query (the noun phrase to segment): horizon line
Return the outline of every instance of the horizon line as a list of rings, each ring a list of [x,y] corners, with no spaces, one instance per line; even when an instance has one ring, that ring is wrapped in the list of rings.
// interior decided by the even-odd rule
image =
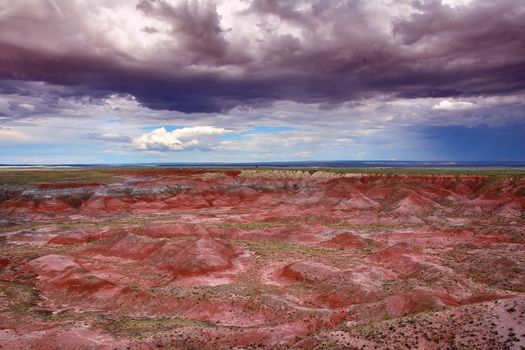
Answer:
[[[450,166],[467,165],[476,167],[491,166],[514,166],[525,167],[525,160],[510,160],[506,161],[498,160],[402,160],[372,160],[294,160],[272,161],[251,161],[229,162],[214,162],[210,161],[196,162],[140,162],[118,163],[0,163],[0,167],[59,167],[106,166],[110,167],[129,166],[173,166],[171,167],[184,166],[256,166],[265,165],[290,166],[297,165],[305,167],[320,167],[314,164],[325,165],[329,167],[344,167],[345,164],[352,165],[370,166],[371,167],[383,165],[401,165],[405,164],[423,166]]]

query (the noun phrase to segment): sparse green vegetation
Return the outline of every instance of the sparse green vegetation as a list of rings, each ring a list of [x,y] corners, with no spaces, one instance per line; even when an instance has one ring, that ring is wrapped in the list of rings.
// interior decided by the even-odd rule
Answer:
[[[373,231],[382,232],[395,231],[400,230],[411,229],[421,227],[425,225],[418,223],[394,224],[377,224],[373,223],[367,224],[358,224],[350,223],[342,221],[330,223],[325,223],[326,226],[336,229],[351,231],[358,231],[375,232]]]
[[[367,246],[359,247],[358,250],[361,254],[368,255],[372,254],[378,249],[372,245],[365,245]]]
[[[37,312],[44,321],[53,322],[65,323],[79,321],[98,323],[106,321],[105,320],[106,313],[98,311],[88,311],[78,312],[71,310],[65,310],[58,312],[50,312],[46,310],[37,310]]]
[[[11,302],[6,307],[0,308],[0,318],[2,318],[1,314],[10,313],[17,319],[25,317],[31,313],[31,309],[35,304],[39,294],[28,284],[12,282],[10,283],[0,282],[0,298],[5,298]]]
[[[281,224],[280,223],[270,222],[257,222],[241,223],[228,222],[224,223],[221,223],[219,226],[223,228],[237,228],[250,231],[251,230],[262,230],[269,229],[275,227],[281,226]]]
[[[256,255],[264,257],[271,256],[276,254],[297,253],[307,255],[320,255],[338,252],[341,250],[332,248],[315,247],[299,244],[295,244],[278,241],[240,241],[239,243],[246,245],[247,249],[251,251],[255,252]]]
[[[485,167],[475,168],[461,167],[439,168],[399,168],[393,167],[391,168],[382,167],[378,168],[321,168],[316,170],[321,171],[325,171],[339,173],[347,173],[389,175],[463,175],[496,176],[525,176],[525,169],[521,168]]]
[[[0,170],[0,184],[19,185],[27,185],[50,184],[65,182],[95,182],[106,183],[114,181],[112,171],[105,169],[78,169],[73,170],[69,169],[62,169],[58,170]]]
[[[97,282],[101,279],[100,278],[96,276],[92,275],[87,275],[86,277],[85,275],[85,280],[92,283]]]
[[[171,317],[157,318],[130,318],[122,317],[121,319],[105,324],[104,327],[107,331],[114,334],[123,336],[124,335],[130,336],[141,339],[160,332],[162,331],[171,330],[184,327],[197,327],[201,328],[206,327],[213,327],[212,323],[208,322]]]

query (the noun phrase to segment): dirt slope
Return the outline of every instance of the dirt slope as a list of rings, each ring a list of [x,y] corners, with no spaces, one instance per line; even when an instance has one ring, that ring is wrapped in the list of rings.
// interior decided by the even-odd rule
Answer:
[[[319,349],[522,349],[525,345],[525,177],[378,175],[340,174],[331,172],[181,169],[116,169],[108,173],[107,181],[78,183],[55,177],[56,182],[6,187],[0,202],[0,349],[80,349],[155,349],[161,347],[181,349],[272,348]]]

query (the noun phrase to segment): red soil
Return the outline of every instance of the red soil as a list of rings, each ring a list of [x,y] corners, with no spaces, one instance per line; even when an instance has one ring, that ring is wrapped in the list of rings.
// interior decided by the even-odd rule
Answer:
[[[409,275],[420,271],[423,267],[419,261],[422,256],[419,252],[415,250],[405,243],[406,244],[398,244],[390,246],[369,256],[369,260],[382,264],[391,269],[404,275]]]
[[[357,235],[350,233],[342,233],[324,242],[324,245],[331,247],[350,248],[360,248],[365,246],[372,242],[371,240],[367,240]]]
[[[179,242],[166,245],[155,257],[156,264],[159,268],[167,270],[175,277],[201,275],[226,270],[233,267],[233,259],[239,255],[240,251],[226,241],[204,237],[190,242]]]
[[[108,256],[114,256],[141,261],[146,259],[159,251],[165,242],[130,233],[123,231],[125,232],[119,232],[103,240],[96,243],[93,247],[87,248],[86,253],[89,254],[98,254]]]
[[[22,330],[6,329],[0,330],[0,342],[4,349],[105,349],[110,350],[126,346],[126,341],[118,341],[109,335],[104,334],[99,331],[81,327],[74,327],[67,329],[60,327],[37,330],[32,331]]]
[[[120,232],[122,229],[112,230],[88,229],[76,231],[68,231],[60,233],[49,240],[48,243],[50,244],[69,245],[92,242],[100,240],[106,237],[110,237],[116,232]]]
[[[18,188],[0,202],[0,219],[7,223],[0,230],[0,347],[7,349],[29,348],[50,349],[119,349],[192,348],[207,349],[246,348],[437,349],[445,348],[518,349],[525,344],[523,317],[525,313],[525,179],[519,178],[464,176],[344,175],[318,172],[199,169],[118,169],[109,171],[110,183],[81,183],[61,182]]]
[[[319,282],[325,280],[340,271],[340,270],[334,267],[325,265],[324,264],[312,261],[300,261],[288,265],[283,268],[282,276],[295,280],[299,281],[303,281],[312,283]]]
[[[85,212],[94,214],[98,212],[104,212],[104,213],[120,211],[125,211],[131,207],[129,203],[120,199],[107,196],[101,197],[96,197],[91,198],[82,204],[81,210]]]
[[[388,297],[384,300],[387,308],[387,314],[394,317],[399,316],[404,316],[410,314],[431,310],[440,310],[445,308],[448,306],[459,306],[458,302],[454,297],[442,292],[432,291],[425,288],[418,288],[409,292]]]

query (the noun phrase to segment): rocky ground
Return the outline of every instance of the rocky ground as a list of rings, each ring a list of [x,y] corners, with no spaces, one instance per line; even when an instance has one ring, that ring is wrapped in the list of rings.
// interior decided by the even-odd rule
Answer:
[[[525,177],[513,176],[354,174],[325,171],[184,169],[114,169],[94,173],[66,171],[8,174],[0,188],[0,349],[221,349],[225,348],[368,349],[525,349]]]

